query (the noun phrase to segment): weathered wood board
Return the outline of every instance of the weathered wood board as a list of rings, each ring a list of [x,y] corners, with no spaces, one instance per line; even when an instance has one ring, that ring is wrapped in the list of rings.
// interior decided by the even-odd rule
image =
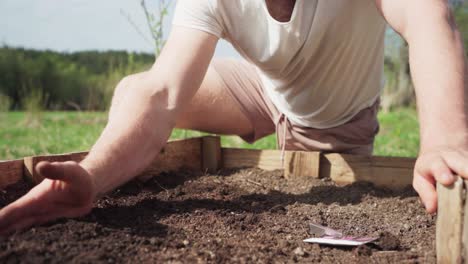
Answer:
[[[201,156],[203,139],[201,138],[193,138],[191,139],[169,141],[161,152],[142,174],[139,179],[144,181],[153,176],[162,173],[160,172],[175,171],[180,169],[201,170],[203,165]],[[56,155],[51,155],[28,157],[24,158],[24,173],[26,177],[31,179],[36,183],[40,183],[43,179],[34,168],[40,161],[58,162],[71,161],[81,162],[89,152],[81,152],[79,153],[72,153]],[[216,139],[208,139],[207,147],[216,143]],[[219,163],[216,165],[213,160],[210,160],[211,163],[205,165],[214,166],[220,166]],[[212,158],[220,160],[220,157],[212,157]],[[23,166],[23,162],[21,159],[21,167]]]
[[[254,167],[266,170],[284,170],[285,178],[311,177],[319,178],[319,168],[320,152],[290,151],[286,151],[283,153],[279,150],[257,150],[249,149],[227,148],[222,148],[222,158],[223,168],[245,168]],[[284,161],[282,158],[282,154],[284,154]]]
[[[468,263],[468,190],[467,192],[468,186],[468,180],[464,180],[464,192],[463,196],[464,200],[463,213],[463,225],[462,242],[462,246],[461,250],[462,250],[461,254],[464,259],[464,263]]]
[[[283,153],[279,150],[258,150],[231,148],[221,148],[220,137],[203,137],[170,141],[139,178],[144,181],[162,172],[173,171],[181,169],[198,170],[214,172],[222,168],[236,168],[255,167],[266,170],[284,170],[286,178],[311,177],[329,177],[339,184],[348,184],[359,181],[366,181],[371,182],[378,186],[398,189],[411,185],[415,158],[373,157],[338,154],[328,154],[322,155],[317,152],[287,151]],[[30,157],[24,158],[24,174],[36,183],[42,180],[34,169],[37,163],[44,160],[51,161],[64,161],[73,160],[79,162],[86,156],[87,152]],[[9,180],[0,180],[0,187],[4,181],[9,184],[18,180],[17,176],[6,176]],[[16,161],[15,165],[19,167],[20,161]]]
[[[222,148],[222,158],[223,168],[231,169],[236,168],[251,168],[256,167],[265,170],[279,170],[284,168],[283,163],[281,159],[281,150],[258,150],[250,149],[228,148]]]
[[[292,151],[288,151],[285,155],[283,167],[284,167],[284,174],[285,178],[290,179],[296,178],[307,177],[319,178],[320,152]]]
[[[222,158],[221,145],[221,141],[220,137],[211,136],[207,136],[202,138],[202,145],[201,149],[202,155],[202,169],[207,171],[211,173],[215,173],[222,168]]]
[[[326,154],[321,158],[320,169],[320,177],[329,177],[338,184],[348,184],[360,181],[364,181],[371,182],[377,186],[395,189],[400,189],[412,184],[414,166],[416,159],[412,158],[388,157],[368,156],[364,156],[340,154]]]
[[[161,152],[148,167],[138,178],[143,181],[145,181],[162,172],[175,171],[182,169],[185,169],[198,171],[202,170],[202,150],[203,138],[193,138],[189,139],[169,141]]]
[[[412,158],[387,157],[371,156],[363,156],[340,154],[325,154],[320,156],[317,152],[286,151],[284,162],[281,159],[281,150],[257,150],[226,148],[222,148],[223,164],[223,168],[230,168],[255,167],[266,170],[270,170],[285,169],[285,177],[290,178],[301,177],[298,175],[322,178],[329,177],[339,184],[349,184],[360,181],[365,181],[370,182],[380,187],[385,187],[393,189],[399,189],[412,185],[413,170],[416,159]]]
[[[463,228],[464,221],[463,216],[465,196],[463,179],[459,178],[452,186],[446,187],[441,184],[437,184],[438,206],[436,229],[436,245],[437,263],[445,264],[458,263],[462,263],[463,259],[462,255],[463,241],[467,239],[462,237],[464,233]]]
[[[3,188],[11,184],[13,184],[21,180],[23,176],[23,159],[19,159],[21,160],[1,161],[0,162],[0,188]]]

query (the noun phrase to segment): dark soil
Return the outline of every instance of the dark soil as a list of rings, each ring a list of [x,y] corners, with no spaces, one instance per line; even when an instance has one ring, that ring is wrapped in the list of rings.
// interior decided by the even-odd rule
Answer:
[[[326,179],[319,180],[313,179],[286,181],[280,172],[266,172],[258,170],[241,170],[233,172],[222,172],[217,175],[195,175],[188,173],[181,173],[160,175],[145,183],[134,181],[98,201],[95,208],[90,215],[78,219],[64,220],[18,233],[6,238],[0,238],[0,263],[93,263],[97,262],[114,263],[181,263],[207,262],[220,263],[282,263],[286,262],[361,263],[435,263],[434,235],[435,231],[435,217],[425,213],[416,194],[412,189],[396,192],[375,188],[368,184],[356,184],[340,188]],[[308,237],[308,223],[316,223],[339,230],[348,235],[381,236],[379,242],[355,248],[322,246],[301,242]],[[0,207],[11,201],[28,188],[25,184],[10,187],[6,192],[0,192]]]

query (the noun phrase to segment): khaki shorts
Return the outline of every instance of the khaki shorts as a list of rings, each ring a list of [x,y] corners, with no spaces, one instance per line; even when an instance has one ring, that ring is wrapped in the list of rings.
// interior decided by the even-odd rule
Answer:
[[[254,67],[245,61],[230,59],[215,59],[210,66],[221,76],[227,92],[238,104],[241,110],[249,119],[253,126],[254,130],[251,134],[242,136],[245,141],[252,143],[261,138],[276,132],[278,147],[288,150],[300,150],[347,153],[353,154],[372,155],[374,139],[379,130],[379,124],[377,118],[377,114],[379,106],[379,100],[374,105],[361,111],[347,123],[336,127],[325,129],[316,129],[293,124],[277,109],[265,93],[264,88]]]

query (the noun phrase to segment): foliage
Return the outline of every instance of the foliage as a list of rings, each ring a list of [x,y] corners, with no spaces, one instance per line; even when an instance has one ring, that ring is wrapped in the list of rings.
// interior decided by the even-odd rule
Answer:
[[[10,108],[18,110],[26,108],[25,102],[30,102],[29,99],[21,99],[25,96],[41,94],[42,108],[52,110],[78,110],[82,109],[93,110],[103,110],[107,108],[114,88],[120,79],[126,75],[145,69],[154,62],[154,58],[151,54],[135,53],[129,53],[121,51],[100,52],[94,51],[71,53],[61,53],[49,51],[41,51],[10,48],[6,46],[0,48],[0,93],[11,98]]]
[[[37,89],[25,90],[27,89],[22,90],[24,94],[22,95],[21,99],[21,103],[23,107],[26,111],[25,125],[32,127],[36,127],[40,126],[42,116],[44,101],[46,101],[47,94],[46,96],[42,90],[43,89]]]
[[[468,2],[464,1],[463,1],[456,6],[454,12],[455,19],[459,30],[461,33],[463,38],[465,50],[465,52],[468,56]]]
[[[0,94],[0,113],[6,112],[9,111],[10,108],[12,104],[12,101],[10,97],[5,95],[1,93]]]

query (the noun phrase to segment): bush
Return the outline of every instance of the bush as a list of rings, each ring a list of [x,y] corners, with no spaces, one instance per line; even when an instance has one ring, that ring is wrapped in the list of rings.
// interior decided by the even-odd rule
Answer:
[[[0,113],[8,112],[10,109],[12,105],[12,101],[10,97],[0,93]]]

